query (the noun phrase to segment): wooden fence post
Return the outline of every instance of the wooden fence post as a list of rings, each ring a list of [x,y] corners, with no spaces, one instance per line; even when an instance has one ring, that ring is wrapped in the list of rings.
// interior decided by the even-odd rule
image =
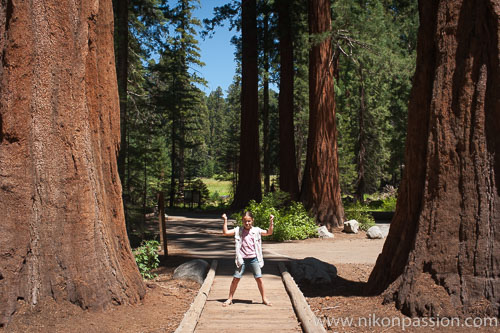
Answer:
[[[160,241],[161,245],[165,256],[168,256],[167,240],[166,227],[165,209],[164,206],[164,193],[159,191],[158,200],[159,215]]]

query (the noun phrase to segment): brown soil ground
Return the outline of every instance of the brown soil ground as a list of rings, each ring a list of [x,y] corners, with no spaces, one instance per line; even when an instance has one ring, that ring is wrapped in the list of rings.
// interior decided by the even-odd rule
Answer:
[[[368,297],[363,295],[365,285],[373,268],[374,264],[359,264],[329,262],[337,268],[338,275],[332,284],[321,288],[308,286],[300,286],[312,310],[323,323],[328,332],[354,332],[358,333],[373,332],[485,332],[500,332],[500,325],[491,328],[489,319],[475,318],[475,322],[455,319],[452,323],[446,318],[435,318],[433,323],[428,318],[422,319],[405,317],[400,311],[396,309],[394,303],[383,304],[383,296]],[[365,232],[361,232],[355,235],[348,234],[336,229],[334,241],[348,240],[352,241],[354,256],[356,252],[356,242],[363,242],[366,238]],[[320,242],[319,238],[301,241],[312,244]],[[414,327],[408,327],[411,319]],[[479,327],[469,327],[465,325],[475,325]]]
[[[141,303],[134,305],[116,306],[108,310],[98,312],[86,311],[71,303],[57,304],[52,300],[41,302],[35,309],[20,303],[20,308],[7,328],[0,328],[0,332],[72,332],[97,332],[101,333],[114,332],[146,333],[172,332],[176,329],[197,293],[200,286],[197,282],[176,280],[172,279],[173,272],[176,267],[186,261],[192,259],[184,257],[180,251],[169,246],[169,258],[166,262],[162,257],[162,266],[155,272],[159,275],[153,280],[145,281],[147,288],[146,295]]]

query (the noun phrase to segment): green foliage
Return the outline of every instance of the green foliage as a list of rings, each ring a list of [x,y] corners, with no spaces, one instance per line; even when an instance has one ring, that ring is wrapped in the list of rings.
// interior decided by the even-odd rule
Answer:
[[[310,217],[302,204],[298,202],[293,202],[290,206],[280,213],[280,217],[279,221],[275,226],[272,239],[279,241],[298,239],[303,239],[311,237],[317,237],[317,226],[315,223],[314,218]]]
[[[418,16],[415,10],[416,2],[409,3],[404,1],[376,2],[338,0],[333,3],[334,44],[340,70],[336,82],[336,91],[340,180],[343,193],[352,193],[359,189],[361,193],[372,193],[379,190],[381,183],[397,184],[400,179],[403,162],[407,107],[415,63],[416,28],[418,24]],[[362,169],[362,174],[364,182],[356,183]],[[364,184],[364,188],[357,189],[358,184]],[[364,161],[364,169],[360,165],[360,161]]]
[[[396,209],[397,197],[393,196],[386,198],[383,200],[382,211],[387,211],[394,212]]]
[[[373,217],[369,211],[367,206],[364,206],[359,203],[357,203],[345,209],[346,220],[350,220],[354,219],[354,220],[358,221],[360,229],[366,231],[371,227],[375,225],[375,221]]]
[[[201,204],[203,204],[207,202],[210,196],[210,193],[206,184],[200,179],[196,179],[190,183],[187,189],[199,191],[201,196]]]
[[[142,277],[146,279],[151,279],[157,276],[151,272],[154,269],[158,268],[159,264],[158,252],[157,251],[160,244],[157,240],[149,240],[141,242],[141,246],[135,249],[134,253],[135,259]]]
[[[201,2],[194,0],[134,0],[129,3],[128,76],[126,117],[122,119],[122,127],[127,136],[121,145],[125,163],[120,171],[128,233],[138,242],[149,237],[145,214],[152,212],[157,202],[158,191],[168,192],[181,193],[180,181],[204,177],[225,180],[224,186],[208,186],[207,202],[222,207],[230,202],[230,194],[234,193],[239,163],[241,80],[237,68],[232,85],[225,91],[220,87],[206,95],[198,88],[204,85],[196,69],[202,65],[197,39],[201,23],[192,15]],[[360,87],[364,88],[366,112],[363,124],[366,136],[365,177],[367,194],[379,190],[381,184],[397,184],[402,175],[407,107],[415,61],[418,20],[417,2],[404,0],[376,2],[337,0],[332,2],[335,56],[333,60],[338,70],[335,81],[336,114],[340,179],[343,193],[354,193],[357,186],[360,126]],[[302,0],[288,0],[291,6],[291,14],[294,62],[294,120],[297,163],[300,177],[303,173],[308,133],[309,102],[308,67],[310,42],[326,36],[309,36],[307,2]],[[256,207],[265,227],[268,223],[268,214],[275,209],[277,218],[273,239],[293,239],[308,233],[308,228],[299,223],[309,219],[303,208],[277,196],[272,203],[263,201],[262,212]],[[214,16],[204,21],[207,33],[225,20],[237,32],[240,24],[241,1],[232,0],[214,10]],[[270,90],[270,120],[269,155],[271,174],[277,172],[279,151],[277,95]],[[278,54],[269,52],[270,69],[264,75],[275,83],[279,73]],[[383,197],[369,205],[371,210],[394,210],[396,199]],[[272,40],[276,40],[276,16],[273,12],[269,18],[269,33]],[[259,30],[264,22],[262,13],[272,1],[259,3]],[[241,56],[241,38],[234,37],[236,62]],[[121,2],[113,1],[116,8]],[[259,61],[260,72],[264,65]]]
[[[372,195],[368,196],[366,203],[367,205],[367,209],[374,211],[390,212],[394,212],[396,208],[397,196],[397,190],[391,186],[387,186],[390,188],[384,188],[384,191],[381,193],[376,193]]]
[[[268,194],[264,196],[260,204],[252,200],[246,208],[245,211],[251,211],[254,217],[254,225],[263,229],[269,229],[269,217],[271,214],[275,216],[274,221],[274,228],[273,235],[269,236],[268,239],[279,241],[303,239],[316,236],[317,234],[314,218],[310,217],[304,207],[301,203],[291,201],[288,193],[277,191]],[[242,214],[233,214],[233,218],[241,225]]]

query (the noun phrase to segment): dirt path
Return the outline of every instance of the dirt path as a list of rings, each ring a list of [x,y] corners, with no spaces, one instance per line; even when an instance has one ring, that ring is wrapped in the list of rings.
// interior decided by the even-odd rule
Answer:
[[[367,238],[364,232],[356,234],[346,234],[339,229],[334,231],[334,239],[312,239],[281,242],[263,241],[264,257],[296,259],[301,259],[307,257],[313,257],[332,264],[348,263],[355,264],[374,264],[383,246],[385,239],[372,240]],[[210,215],[193,215],[189,216],[169,216],[167,224],[169,243],[183,249],[191,255],[201,259],[224,258],[229,259],[234,256],[234,240],[230,237],[223,237],[221,232],[222,226],[222,221],[218,216]],[[387,228],[389,225],[381,226]]]
[[[256,283],[248,271],[241,281],[235,294],[234,305],[224,308],[221,303],[226,300],[234,269],[234,240],[230,237],[222,237],[222,220],[217,216],[170,216],[167,223],[169,244],[181,249],[190,256],[208,260],[217,259],[220,264],[203,310],[196,326],[196,332],[232,332],[241,330],[289,332],[302,330],[295,315],[292,304],[283,284],[277,268],[278,262],[311,257],[336,265],[343,270],[343,263],[352,263],[373,265],[382,248],[384,240],[368,240],[364,232],[357,234],[346,234],[338,230],[334,231],[335,237],[331,239],[310,239],[301,241],[279,242],[264,241],[263,245],[265,261],[263,276],[268,298],[274,305],[270,308],[262,305]],[[349,272],[353,269],[347,266]]]
[[[396,320],[409,320],[391,303],[383,304],[383,295],[367,297],[362,292],[383,245],[385,240],[368,240],[364,232],[355,235],[342,233],[341,230],[334,230],[334,239],[313,239],[280,243],[264,241],[263,246],[266,263],[264,271],[276,262],[311,257],[313,257],[337,266],[338,276],[332,284],[323,288],[302,286],[302,290],[313,312],[323,323],[328,332],[348,332],[365,333],[380,332],[389,333],[402,332],[402,327],[397,325],[379,325],[375,320],[371,322],[366,320],[372,318]],[[221,236],[222,221],[217,216],[193,216],[170,217],[168,227],[171,244],[189,251],[189,256],[209,259],[214,258],[221,260],[232,261],[234,254],[234,240]],[[405,328],[405,332],[427,332],[431,331],[448,332],[498,332],[498,327],[479,327],[471,329],[470,327],[443,327],[435,328],[414,326]],[[249,294],[244,293],[239,296],[243,300],[250,300],[252,305],[258,298],[258,292],[250,275],[245,277],[248,284]],[[230,279],[229,274],[226,281],[222,281],[222,292],[213,295],[212,303],[216,306],[225,297]],[[221,315],[233,318],[228,312]]]
[[[167,223],[168,235],[169,256],[163,259],[159,277],[151,282],[147,282],[147,295],[140,304],[112,307],[105,311],[86,311],[70,303],[59,303],[49,300],[37,308],[22,306],[8,328],[0,328],[0,332],[125,332],[129,333],[142,332],[173,332],[184,315],[197,292],[198,284],[171,279],[173,269],[181,263],[193,258],[216,259],[228,262],[230,268],[234,257],[234,239],[221,236],[222,221],[218,216],[193,214],[182,216],[170,216]],[[331,240],[314,239],[281,243],[264,241],[264,247],[266,264],[262,273],[269,274],[269,290],[275,289],[271,280],[278,277],[271,271],[274,263],[291,258],[301,258],[312,256],[324,261],[337,265],[340,275],[354,281],[359,281],[360,273],[368,274],[384,242],[379,240],[372,241],[365,238],[364,234],[350,235],[335,231],[335,238]],[[232,317],[239,308],[251,305],[260,306],[259,292],[251,275],[246,275],[241,282],[249,285],[237,291],[236,296],[242,302],[221,315]],[[230,278],[230,272],[222,274],[220,282],[220,292],[212,294],[211,303],[217,308],[220,299],[225,299]],[[321,309],[334,300],[335,304],[326,307],[336,307],[339,300],[330,296],[331,300],[326,300],[325,295],[308,300],[313,304],[319,304],[317,308]],[[346,297],[345,307],[360,309],[360,303],[354,297]],[[372,311],[379,304],[372,302],[363,307]],[[341,264],[345,262],[368,263],[355,265]],[[206,314],[213,316],[209,310]]]

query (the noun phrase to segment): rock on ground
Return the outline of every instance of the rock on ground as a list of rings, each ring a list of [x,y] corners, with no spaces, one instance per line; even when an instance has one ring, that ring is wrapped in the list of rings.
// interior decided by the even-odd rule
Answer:
[[[354,220],[351,220],[344,222],[344,232],[349,233],[358,233],[359,225],[358,221]]]
[[[367,230],[367,237],[371,239],[383,239],[384,237],[384,236],[382,232],[378,226],[373,226]]]
[[[199,284],[203,284],[205,278],[209,267],[209,265],[207,261],[200,259],[196,259],[187,262],[181,265],[176,268],[173,275],[173,279],[183,279],[192,280],[198,282]]]
[[[333,238],[334,236],[333,234],[329,232],[326,226],[322,226],[317,228],[318,236],[318,237],[323,238]]]

